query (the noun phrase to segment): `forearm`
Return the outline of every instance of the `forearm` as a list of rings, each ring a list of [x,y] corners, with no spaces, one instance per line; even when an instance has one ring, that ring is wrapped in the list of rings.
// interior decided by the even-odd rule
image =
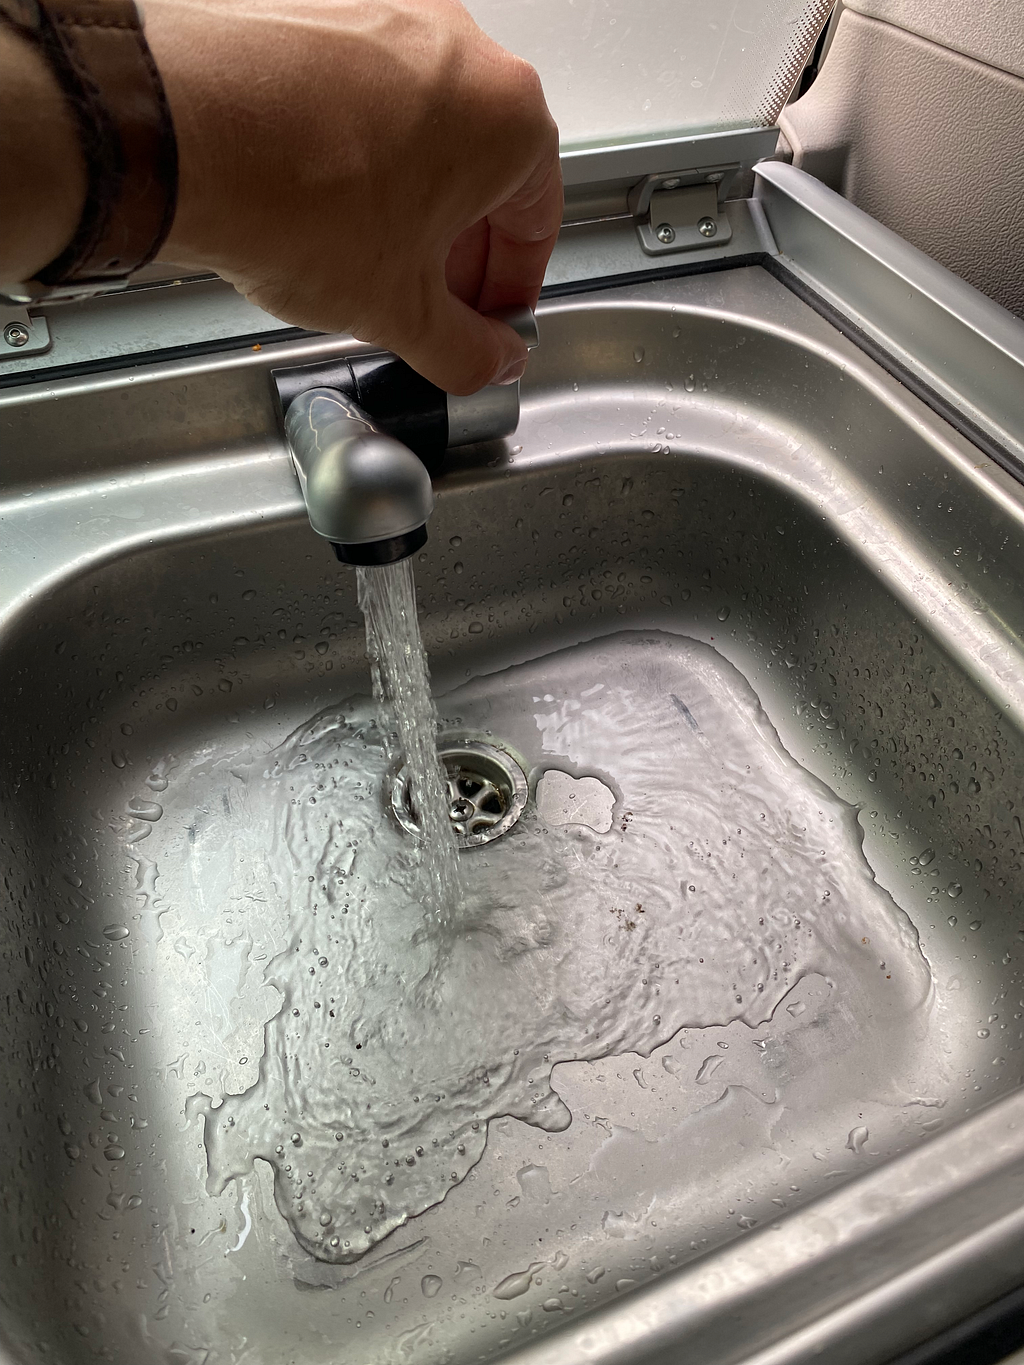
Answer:
[[[86,194],[86,172],[74,116],[45,59],[31,45],[4,25],[0,27],[0,283],[27,280],[58,256],[74,235]]]
[[[555,130],[535,71],[484,36],[457,0],[146,0],[146,36],[166,94],[178,144],[177,214],[160,254],[179,265],[215,271],[263,308],[287,322],[321,331],[345,331],[399,353],[427,378],[455,393],[469,393],[489,382],[512,382],[526,365],[526,346],[513,330],[486,315],[509,305],[535,304],[561,219],[561,182]],[[58,256],[75,235],[85,196],[86,171],[72,113],[40,55],[2,29],[4,66],[0,73],[3,280],[28,279]]]
[[[178,136],[180,183],[178,215],[165,249],[168,259],[215,270],[255,302],[287,322],[323,331],[345,331],[399,353],[423,375],[453,392],[468,393],[495,379],[509,383],[526,365],[526,347],[512,330],[481,315],[513,304],[535,304],[562,213],[556,131],[534,70],[486,38],[457,0],[147,0],[147,35],[164,82]]]

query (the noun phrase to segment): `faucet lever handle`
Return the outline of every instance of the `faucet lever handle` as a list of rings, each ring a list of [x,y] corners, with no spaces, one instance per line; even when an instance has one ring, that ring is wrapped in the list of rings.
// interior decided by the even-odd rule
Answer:
[[[283,424],[297,399],[311,390],[334,390],[356,403],[377,430],[403,443],[434,473],[440,470],[446,449],[511,436],[519,421],[519,384],[489,386],[466,398],[445,394],[394,355],[384,352],[360,352],[353,354],[324,358],[304,365],[276,368],[271,372]],[[531,350],[538,342],[537,322],[533,311],[524,305],[498,310],[491,315],[513,327]]]
[[[501,321],[511,327],[526,344],[529,351],[536,348],[540,342],[536,316],[532,309],[524,305],[515,305],[495,310],[486,315]]]

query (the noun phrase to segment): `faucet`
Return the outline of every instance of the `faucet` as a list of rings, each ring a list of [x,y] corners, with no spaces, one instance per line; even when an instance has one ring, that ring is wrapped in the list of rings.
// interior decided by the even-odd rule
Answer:
[[[519,385],[489,386],[469,397],[450,396],[427,381],[395,356],[385,353],[330,360],[272,371],[289,448],[313,530],[329,541],[341,563],[375,565],[402,561],[426,543],[426,524],[434,506],[430,473],[438,471],[447,449],[512,434],[519,421]],[[532,350],[538,340],[535,316],[530,309],[518,308],[494,314],[516,330]]]

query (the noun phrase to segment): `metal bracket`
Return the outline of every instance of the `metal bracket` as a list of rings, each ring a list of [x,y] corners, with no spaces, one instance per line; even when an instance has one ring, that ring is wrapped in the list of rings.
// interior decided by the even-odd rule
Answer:
[[[50,350],[51,340],[47,319],[42,316],[30,316],[27,309],[3,304],[0,308],[0,362],[30,354],[40,354]]]
[[[647,177],[630,191],[628,202],[630,210],[637,222],[637,233],[643,252],[653,256],[703,247],[724,245],[731,239],[732,229],[728,218],[720,209],[719,196],[738,168],[735,164],[684,171],[662,173]]]

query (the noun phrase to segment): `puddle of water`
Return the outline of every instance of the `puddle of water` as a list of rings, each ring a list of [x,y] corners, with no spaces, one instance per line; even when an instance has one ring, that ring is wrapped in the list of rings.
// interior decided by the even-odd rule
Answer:
[[[766,1022],[799,980],[817,973],[848,1016],[896,1030],[927,994],[931,979],[911,923],[876,882],[862,853],[855,811],[788,756],[742,675],[706,645],[669,635],[625,633],[478,681],[445,700],[445,713],[512,742],[536,769],[556,765],[601,778],[617,797],[610,830],[547,823],[532,809],[506,837],[466,856],[466,898],[453,925],[440,924],[423,901],[416,846],[383,812],[388,759],[368,703],[356,700],[316,716],[269,755],[203,760],[174,778],[192,824],[187,878],[165,857],[160,874],[182,892],[210,881],[194,849],[260,848],[260,860],[218,874],[236,900],[257,887],[289,935],[265,974],[283,1002],[268,1024],[258,1083],[206,1111],[210,1188],[217,1192],[261,1157],[274,1167],[276,1203],[303,1247],[323,1261],[350,1262],[459,1184],[483,1153],[490,1118],[508,1114],[555,1134],[570,1126],[571,1114],[550,1083],[556,1063],[651,1051],[685,1028]],[[221,799],[241,782],[245,801]],[[520,1181],[541,1183],[534,1167]]]

